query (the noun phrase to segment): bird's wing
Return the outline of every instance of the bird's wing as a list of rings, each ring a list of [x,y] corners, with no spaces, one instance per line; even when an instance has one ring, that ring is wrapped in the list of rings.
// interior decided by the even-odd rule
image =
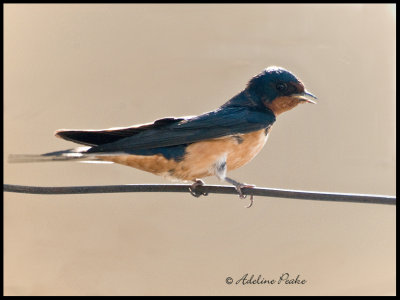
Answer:
[[[134,150],[148,149],[186,144],[188,144],[198,141],[254,131],[268,127],[275,121],[275,117],[270,111],[262,112],[243,107],[230,107],[216,110],[196,117],[188,118],[174,118],[162,119],[148,125],[144,129],[140,127],[127,128],[122,130],[100,131],[101,139],[105,142],[91,148],[86,152],[90,153],[113,152],[128,152]],[[118,135],[118,139],[114,138]],[[108,142],[111,138],[112,142]]]
[[[186,119],[191,117],[187,117],[177,118],[170,117],[157,120],[152,123],[143,124],[126,127],[120,127],[98,130],[77,130],[61,129],[56,131],[55,134],[56,136],[66,140],[85,145],[90,146],[95,146],[114,142],[121,139],[135,135],[145,130],[158,129],[171,124],[179,122]]]

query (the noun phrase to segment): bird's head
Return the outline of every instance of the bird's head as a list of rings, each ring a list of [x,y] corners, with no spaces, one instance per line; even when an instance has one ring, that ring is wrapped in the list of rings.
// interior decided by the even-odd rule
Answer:
[[[275,115],[278,115],[295,107],[300,103],[315,103],[316,97],[305,89],[304,85],[297,77],[287,70],[280,67],[273,66],[265,69],[262,72],[251,79],[248,84],[246,90],[257,97],[261,104],[262,105],[272,110]]]

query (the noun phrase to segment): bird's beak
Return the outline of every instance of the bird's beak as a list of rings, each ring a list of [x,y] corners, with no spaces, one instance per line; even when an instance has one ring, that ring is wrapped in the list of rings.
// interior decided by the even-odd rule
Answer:
[[[317,103],[313,100],[316,99],[317,99],[317,97],[311,93],[306,90],[304,92],[294,95],[292,95],[299,99],[303,101],[304,101],[315,104]]]

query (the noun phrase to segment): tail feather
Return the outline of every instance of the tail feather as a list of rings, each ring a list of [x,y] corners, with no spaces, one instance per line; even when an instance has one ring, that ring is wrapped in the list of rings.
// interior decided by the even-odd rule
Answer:
[[[11,154],[8,158],[8,162],[13,163],[21,163],[36,162],[59,161],[68,161],[72,160],[77,161],[94,161],[99,159],[93,153],[87,154],[85,152],[89,147],[80,147],[78,148],[59,151],[42,154]]]

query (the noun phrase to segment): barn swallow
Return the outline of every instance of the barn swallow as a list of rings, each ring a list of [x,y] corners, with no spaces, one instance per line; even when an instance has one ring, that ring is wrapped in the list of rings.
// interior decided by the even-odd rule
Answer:
[[[238,168],[250,162],[260,151],[266,142],[272,126],[278,115],[295,107],[301,103],[315,103],[316,97],[306,90],[302,82],[293,74],[284,68],[273,66],[265,69],[249,81],[244,89],[220,107],[214,110],[197,116],[181,117],[170,117],[159,119],[151,123],[100,130],[73,130],[61,129],[54,132],[57,137],[86,146],[67,150],[29,156],[14,156],[10,161],[40,161],[69,160],[111,162],[129,166],[171,179],[188,182],[194,182],[190,188],[191,194],[195,196],[201,195],[195,188],[203,183],[202,178],[213,175],[235,186],[240,198],[245,198],[241,188],[254,186],[238,182],[226,176],[227,172]]]

